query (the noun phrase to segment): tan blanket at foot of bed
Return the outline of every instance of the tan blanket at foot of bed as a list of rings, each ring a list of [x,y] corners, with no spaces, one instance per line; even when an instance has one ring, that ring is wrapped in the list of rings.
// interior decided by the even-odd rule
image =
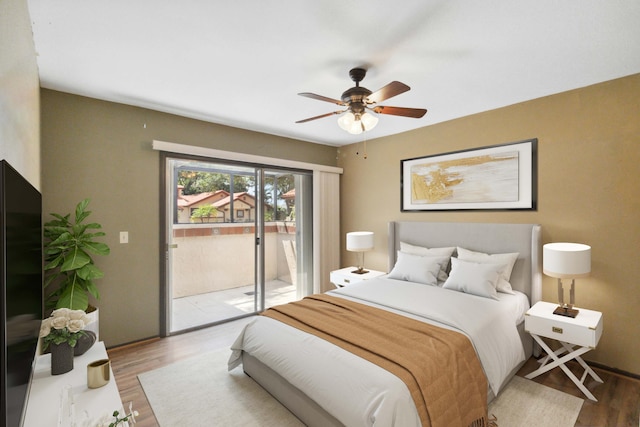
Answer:
[[[423,425],[432,427],[467,426],[478,427],[487,426],[487,381],[472,344],[464,334],[435,326],[376,308],[341,298],[322,294],[316,294],[295,302],[265,310],[264,315],[324,339],[389,371],[405,382],[413,398]]]

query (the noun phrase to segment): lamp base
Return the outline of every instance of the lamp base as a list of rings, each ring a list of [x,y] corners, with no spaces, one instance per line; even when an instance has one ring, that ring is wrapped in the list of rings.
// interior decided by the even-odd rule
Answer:
[[[362,267],[359,268],[353,271],[350,272],[353,274],[365,274],[370,272]]]
[[[553,314],[558,315],[574,318],[578,315],[579,311],[579,310],[566,306],[559,306],[554,310]]]

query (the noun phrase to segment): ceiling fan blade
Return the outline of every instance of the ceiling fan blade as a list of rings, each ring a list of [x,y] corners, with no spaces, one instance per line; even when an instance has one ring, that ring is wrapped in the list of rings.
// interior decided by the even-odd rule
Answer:
[[[377,106],[373,108],[374,112],[381,114],[386,114],[400,116],[415,118],[421,118],[426,114],[427,110],[425,109],[408,108],[387,106]]]
[[[402,83],[397,81],[393,81],[367,97],[368,101],[374,103],[378,103],[405,92],[410,90],[410,87]]]
[[[328,102],[339,105],[344,106],[346,105],[343,101],[323,96],[312,93],[306,92],[302,93],[298,93],[298,95],[318,100]]]
[[[332,115],[341,114],[345,112],[343,111],[336,111],[332,112],[313,117],[297,121],[294,123],[303,123],[322,118],[327,117]]]

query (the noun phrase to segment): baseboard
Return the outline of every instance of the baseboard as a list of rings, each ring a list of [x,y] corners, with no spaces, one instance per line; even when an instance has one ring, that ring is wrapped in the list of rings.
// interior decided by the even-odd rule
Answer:
[[[612,373],[631,378],[638,380],[640,380],[640,375],[636,374],[626,371],[615,368],[612,368],[605,365],[600,364],[600,363],[589,361],[586,362],[592,367],[600,369]]]
[[[154,342],[159,340],[162,338],[155,336],[157,337],[151,337],[139,340],[128,342],[110,347],[106,348],[108,352],[115,351],[126,350],[132,347],[137,346],[148,343]]]

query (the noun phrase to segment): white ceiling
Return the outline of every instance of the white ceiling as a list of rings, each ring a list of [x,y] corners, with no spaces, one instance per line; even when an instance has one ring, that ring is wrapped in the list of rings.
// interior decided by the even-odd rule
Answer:
[[[241,0],[28,0],[42,87],[157,110],[231,126],[335,146],[361,141],[363,136],[351,135],[337,127],[337,115],[297,125],[295,121],[341,109],[332,104],[296,95],[303,91],[339,99],[342,92],[353,85],[347,71],[356,66],[365,66],[369,71],[361,85],[374,91],[396,79],[410,86],[411,90],[380,104],[430,110],[422,119],[383,115],[377,127],[366,135],[369,140],[640,72],[640,0],[400,0]]]

